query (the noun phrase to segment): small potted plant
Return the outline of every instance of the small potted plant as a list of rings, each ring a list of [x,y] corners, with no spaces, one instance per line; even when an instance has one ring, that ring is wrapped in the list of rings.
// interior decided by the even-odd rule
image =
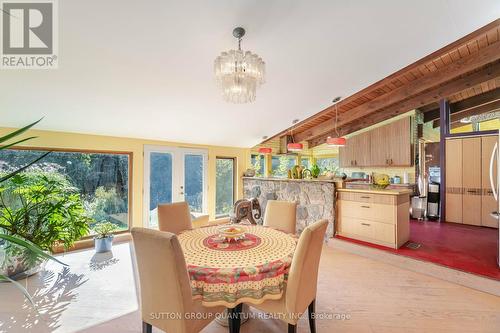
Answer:
[[[95,239],[95,247],[96,253],[100,253],[107,252],[111,251],[112,247],[112,243],[114,236],[112,233],[117,229],[116,225],[110,222],[100,222],[94,226],[93,230],[95,233],[94,241]]]

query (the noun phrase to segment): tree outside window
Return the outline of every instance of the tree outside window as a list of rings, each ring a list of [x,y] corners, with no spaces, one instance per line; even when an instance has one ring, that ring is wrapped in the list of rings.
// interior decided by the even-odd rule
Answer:
[[[235,189],[234,185],[235,173],[235,159],[231,158],[223,158],[217,157],[216,160],[216,217],[227,216],[232,210],[235,198]]]

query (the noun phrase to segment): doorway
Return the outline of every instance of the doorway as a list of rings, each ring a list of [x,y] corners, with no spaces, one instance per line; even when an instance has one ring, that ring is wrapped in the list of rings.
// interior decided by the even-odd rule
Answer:
[[[143,216],[149,228],[157,228],[158,224],[157,209],[158,204],[186,201],[189,205],[191,213],[198,214],[203,214],[207,212],[207,179],[208,151],[205,149],[194,149],[163,146],[158,146],[144,145],[144,186],[143,190],[144,196],[144,209]]]

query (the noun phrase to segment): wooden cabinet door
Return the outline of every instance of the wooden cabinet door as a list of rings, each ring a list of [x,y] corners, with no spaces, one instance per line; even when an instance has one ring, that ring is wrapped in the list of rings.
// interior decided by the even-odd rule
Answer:
[[[355,143],[355,137],[352,137],[346,140],[346,146],[344,147],[340,147],[339,150],[339,154],[341,167],[346,168],[353,167],[353,152],[355,148],[353,146]]]
[[[355,144],[356,150],[353,152],[354,156],[355,166],[359,167],[363,167],[370,166],[370,158],[371,160],[370,151],[370,141],[371,137],[370,132],[365,132],[360,134],[356,138],[356,146]]]
[[[462,176],[463,198],[463,216],[462,221],[464,224],[477,225],[481,225],[481,184],[482,180],[481,173],[481,137],[476,137],[474,138],[466,138],[462,139]]]
[[[388,166],[388,150],[390,149],[388,136],[389,132],[388,127],[384,126],[373,129],[370,133],[370,151],[369,166]]]
[[[389,137],[389,152],[388,157],[389,161],[389,165],[394,166],[411,166],[412,164],[411,147],[412,143],[411,136],[411,117],[407,117],[392,123],[388,125]]]
[[[451,139],[446,141],[446,215],[446,222],[462,223],[462,139]]]
[[[490,183],[489,173],[490,159],[494,146],[497,141],[497,136],[487,136],[481,138],[481,178],[482,195],[481,206],[482,213],[481,220],[481,225],[484,226],[498,228],[498,220],[491,217],[490,213],[498,209],[496,200],[494,198]],[[494,179],[496,179],[497,169],[497,162],[495,159],[494,170]]]

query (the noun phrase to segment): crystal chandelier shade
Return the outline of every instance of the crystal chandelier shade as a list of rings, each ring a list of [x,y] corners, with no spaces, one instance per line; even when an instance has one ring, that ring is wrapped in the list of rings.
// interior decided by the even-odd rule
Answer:
[[[225,101],[233,103],[244,103],[253,102],[256,97],[256,91],[259,86],[265,82],[265,63],[258,55],[251,52],[241,50],[241,38],[244,34],[243,28],[237,28],[233,31],[233,35],[238,38],[238,50],[231,50],[223,53],[215,59],[214,65],[214,69],[216,80],[222,91],[223,97]]]

